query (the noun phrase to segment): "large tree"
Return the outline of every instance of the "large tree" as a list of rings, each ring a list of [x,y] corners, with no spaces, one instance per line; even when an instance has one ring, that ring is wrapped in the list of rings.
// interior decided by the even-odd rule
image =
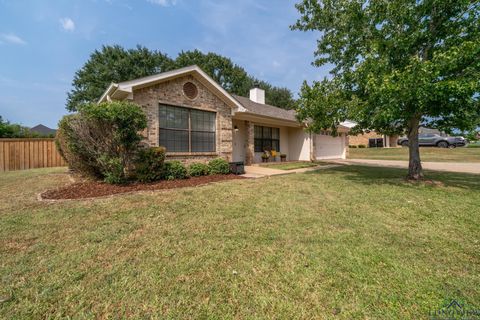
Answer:
[[[125,49],[117,44],[113,46],[104,46],[99,50],[95,50],[83,67],[76,72],[72,83],[73,89],[68,93],[66,109],[70,111],[76,111],[80,105],[97,101],[111,82],[120,82],[142,77],[169,70],[173,68],[173,61],[166,55],[158,51],[152,51],[144,47],[138,46],[133,49]]]
[[[418,130],[420,125],[449,129],[469,130],[479,125],[480,113],[479,101],[480,83],[480,48],[479,1],[456,0],[305,0],[296,5],[301,17],[292,28],[307,31],[320,31],[320,36],[313,65],[320,66],[332,63],[331,77],[310,85],[303,83],[298,111],[300,119],[311,119],[313,131],[322,128],[334,128],[342,121],[348,119],[354,120],[359,124],[354,130],[372,129],[387,133],[406,133],[409,139],[409,166],[408,179],[419,179],[423,177],[418,141]]]
[[[159,51],[152,51],[139,45],[134,49],[127,50],[117,45],[115,46],[103,46],[101,50],[95,50],[83,67],[76,72],[72,85],[74,89],[68,94],[67,109],[71,111],[77,110],[78,106],[85,103],[94,102],[98,99],[111,82],[120,82],[196,64],[230,93],[240,95],[245,97],[256,82],[266,91],[266,102],[287,109],[294,109],[295,101],[291,92],[288,88],[275,87],[264,81],[259,81],[250,75],[241,67],[233,63],[229,58],[213,53],[203,53],[197,50],[182,52],[174,60]]]

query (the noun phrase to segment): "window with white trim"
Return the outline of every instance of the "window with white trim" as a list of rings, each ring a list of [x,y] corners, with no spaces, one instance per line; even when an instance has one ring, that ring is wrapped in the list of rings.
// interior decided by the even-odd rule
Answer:
[[[212,112],[182,107],[161,104],[159,107],[159,145],[165,147],[167,152],[215,152],[216,146],[215,142],[216,138],[216,113]]]

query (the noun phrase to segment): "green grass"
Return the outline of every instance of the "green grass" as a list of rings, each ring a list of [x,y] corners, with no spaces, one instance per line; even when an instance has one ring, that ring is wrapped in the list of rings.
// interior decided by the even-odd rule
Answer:
[[[304,168],[315,167],[322,165],[326,165],[329,163],[323,162],[314,162],[299,161],[295,162],[287,162],[265,163],[261,164],[262,167],[266,167],[274,169],[285,170],[291,170]]]
[[[440,162],[480,162],[480,148],[467,148],[461,147],[453,149],[426,147],[422,147],[420,150],[421,161]],[[349,153],[348,158],[353,159],[363,159],[386,160],[401,160],[408,161],[408,148],[365,148],[363,149],[349,148]]]
[[[427,173],[437,184],[410,184],[403,180],[405,170],[348,166],[314,172],[261,179],[238,180],[192,188],[116,196],[92,201],[38,202],[35,195],[45,189],[69,183],[63,169],[33,170],[0,174],[0,297],[12,297],[9,301],[0,303],[0,319],[90,318],[261,319],[425,319],[429,310],[438,308],[454,297],[467,305],[480,308],[480,182],[478,176],[448,173]]]

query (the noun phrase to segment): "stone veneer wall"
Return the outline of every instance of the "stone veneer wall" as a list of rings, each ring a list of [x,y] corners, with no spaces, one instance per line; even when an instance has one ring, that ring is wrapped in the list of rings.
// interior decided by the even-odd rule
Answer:
[[[216,152],[212,153],[167,153],[167,158],[170,160],[176,159],[184,162],[203,161],[207,161],[219,156],[231,162],[232,157],[232,150],[233,146],[232,139],[232,109],[224,102],[205,87],[192,76],[185,76],[179,78],[164,82],[140,89],[134,90],[133,95],[133,101],[141,106],[146,113],[148,126],[144,133],[146,143],[150,146],[158,146],[159,140],[159,104],[161,103],[203,110],[216,112]],[[183,85],[187,82],[192,82],[198,87],[198,96],[194,99],[190,99],[183,94]]]
[[[246,145],[245,163],[246,165],[250,165],[254,163],[254,124],[250,121],[245,121],[246,138],[245,147]]]

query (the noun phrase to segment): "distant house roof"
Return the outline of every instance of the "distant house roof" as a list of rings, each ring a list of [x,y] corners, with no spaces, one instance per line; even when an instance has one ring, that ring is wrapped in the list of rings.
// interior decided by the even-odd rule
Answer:
[[[297,121],[295,114],[296,114],[294,110],[288,110],[266,104],[261,104],[253,101],[248,98],[236,95],[232,95],[235,99],[239,101],[244,108],[250,113],[262,116],[265,116],[273,118],[277,118],[285,120],[293,121]]]
[[[51,135],[56,133],[56,129],[52,129],[42,124],[38,124],[30,129],[30,132],[33,132],[42,135]]]

